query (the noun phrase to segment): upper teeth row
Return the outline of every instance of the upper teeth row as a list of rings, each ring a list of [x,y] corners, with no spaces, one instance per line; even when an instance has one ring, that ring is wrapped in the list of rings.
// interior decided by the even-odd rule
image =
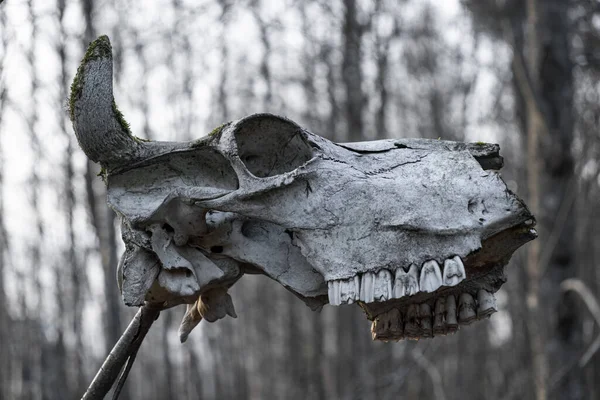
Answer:
[[[365,272],[361,276],[357,275],[352,278],[328,281],[328,293],[330,305],[351,304],[358,300],[368,303],[376,301],[386,301],[393,298],[400,298],[413,295],[419,292],[433,292],[442,286],[455,286],[466,278],[465,268],[459,256],[455,256],[444,261],[443,274],[438,263],[434,260],[427,261],[422,266],[420,272],[415,264],[411,264],[407,272],[402,267],[395,270],[395,278],[389,270],[382,269],[377,272]]]

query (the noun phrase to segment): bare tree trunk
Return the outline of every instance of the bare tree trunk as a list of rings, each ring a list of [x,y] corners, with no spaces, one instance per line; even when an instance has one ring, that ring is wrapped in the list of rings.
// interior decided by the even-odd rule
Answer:
[[[540,200],[542,226],[547,234],[547,241],[538,241],[538,245],[543,247],[540,253],[539,266],[542,282],[540,289],[542,302],[547,308],[545,319],[554,314],[548,330],[549,365],[556,367],[566,360],[578,360],[582,350],[582,325],[580,313],[572,295],[557,296],[561,281],[577,276],[575,229],[575,202],[577,186],[572,149],[574,134],[574,115],[573,100],[574,86],[573,63],[571,59],[571,24],[567,16],[571,9],[569,2],[558,0],[547,0],[542,2],[538,1],[538,7],[544,22],[540,37],[541,43],[539,85],[543,114],[547,123],[546,135],[540,137],[540,144],[543,151],[542,178],[540,182],[543,194]],[[564,399],[579,399],[585,391],[582,374],[576,370],[571,370],[558,387],[559,398]]]
[[[545,351],[545,336],[542,329],[540,307],[540,290],[539,283],[541,275],[539,262],[540,256],[540,240],[532,242],[528,248],[526,265],[527,279],[527,285],[526,302],[528,311],[527,324],[527,329],[532,360],[532,370],[536,399],[543,400],[547,398],[546,384],[547,380],[547,359]],[[540,137],[544,132],[544,124],[538,104],[533,96],[524,96],[527,145],[527,170],[528,202],[533,213],[539,216],[540,208],[540,162],[539,145]],[[528,81],[520,83],[530,85],[530,93],[536,93],[539,89],[539,80],[536,73],[540,68],[540,57],[541,45],[539,35],[539,17],[537,0],[527,0],[527,31],[524,46],[527,52],[524,58],[524,63],[523,71],[530,77]]]
[[[575,187],[574,164],[571,153],[573,133],[573,67],[570,58],[570,31],[566,16],[569,11],[569,3],[558,0],[528,0],[527,5],[526,67],[527,77],[523,76],[520,84],[531,86],[525,96],[527,132],[529,204],[534,214],[539,216],[541,237],[545,239],[533,242],[528,248],[527,267],[528,282],[527,303],[529,313],[528,324],[529,340],[531,348],[536,396],[538,400],[548,399],[549,365],[560,371],[560,364],[577,358],[580,335],[576,309],[569,302],[569,297],[557,296],[559,285],[564,279],[575,276],[574,250],[575,220],[572,206]],[[580,374],[570,372],[560,385],[560,398],[575,399],[583,393]],[[555,317],[548,323],[548,316]]]
[[[532,367],[536,399],[543,400],[547,398],[546,384],[547,380],[547,360],[545,352],[545,336],[542,328],[540,310],[540,290],[539,286],[541,277],[539,261],[540,257],[540,240],[532,242],[528,248],[526,269],[528,286],[526,302],[529,313],[527,325],[532,362]],[[536,102],[529,98],[525,98],[527,129],[527,169],[528,203],[531,210],[535,215],[539,215],[540,209],[540,166],[539,141],[544,129],[543,122]],[[537,0],[527,0],[527,18],[528,30],[525,41],[525,46],[527,50],[527,68],[530,72],[532,89],[538,91],[539,83],[536,74],[539,70],[541,45],[539,40],[538,11]]]
[[[340,109],[336,93],[337,84],[335,72],[336,69],[334,65],[331,53],[332,48],[329,44],[324,44],[321,53],[325,63],[327,71],[327,95],[330,106],[330,113],[327,119],[325,136],[332,141],[344,141],[345,137],[339,137],[338,131],[338,127],[340,119]]]
[[[44,236],[44,226],[39,203],[41,195],[43,196],[39,165],[44,162],[44,152],[39,141],[38,135],[36,130],[39,122],[37,110],[39,106],[38,99],[38,92],[40,85],[37,68],[38,21],[33,0],[27,0],[27,6],[29,19],[32,27],[31,37],[32,41],[27,52],[27,60],[30,68],[31,88],[30,96],[32,103],[28,117],[27,122],[33,156],[35,161],[29,183],[30,187],[30,200],[35,222],[34,233],[29,249],[29,254],[31,254],[29,271],[35,271],[42,267],[42,252]],[[26,363],[23,367],[23,381],[27,388],[27,394],[33,398],[41,397],[42,386],[41,355],[44,349],[43,333],[36,329],[30,332],[27,328],[32,328],[40,323],[42,300],[40,274],[34,274],[31,278],[34,287],[30,287],[25,301],[34,310],[24,315],[31,315],[30,319],[25,319],[27,326],[25,332],[27,346],[24,347]]]
[[[344,0],[344,18],[343,27],[344,55],[342,69],[342,75],[344,84],[346,91],[346,102],[347,140],[352,142],[362,140],[363,138],[363,109],[365,102],[362,86],[361,47],[363,28],[358,19],[358,12],[356,0]]]
[[[0,308],[0,399],[8,396],[10,362],[10,355],[8,345],[11,325],[8,314],[4,306]],[[5,305],[7,300],[4,288],[5,258],[8,251],[8,240],[4,222],[4,203],[3,196],[0,196],[0,304]],[[6,15],[5,8],[0,8],[0,70],[3,70],[8,40],[8,35],[6,27]],[[0,125],[1,127],[7,98],[7,89],[4,80],[0,77]],[[0,132],[0,189],[4,188],[4,164],[1,129]]]
[[[377,35],[375,44],[377,51],[377,65],[376,88],[378,92],[379,99],[379,103],[376,114],[375,126],[376,128],[376,139],[382,139],[387,138],[387,111],[389,94],[387,86],[388,84],[388,56],[391,37],[381,37]]]

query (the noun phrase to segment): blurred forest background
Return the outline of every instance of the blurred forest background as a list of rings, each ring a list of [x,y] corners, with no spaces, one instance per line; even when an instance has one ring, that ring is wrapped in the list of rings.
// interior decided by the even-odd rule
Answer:
[[[163,312],[143,344],[122,397],[132,399],[600,399],[600,355],[594,354],[600,329],[581,296],[560,290],[563,279],[578,278],[589,287],[588,303],[599,293],[600,187],[600,3],[596,0],[468,0],[438,1],[398,0],[242,0],[166,0],[147,2],[124,0],[5,0],[0,7],[0,399],[78,399],[135,311],[122,305],[115,280],[115,270],[122,248],[117,220],[105,204],[105,190],[96,165],[89,163],[78,147],[65,109],[69,86],[86,46],[97,36],[108,33],[114,47],[116,100],[136,135],[157,140],[189,140],[202,136],[220,123],[258,111],[286,115],[312,131],[336,141],[405,137],[423,137],[500,143],[506,162],[502,177],[524,199],[538,218],[539,239],[518,250],[507,269],[508,281],[497,295],[500,311],[487,322],[478,323],[452,336],[417,342],[372,343],[369,323],[358,307],[327,307],[315,314],[282,287],[264,277],[244,277],[231,292],[239,318],[201,324],[182,346],[176,332],[184,307]]]

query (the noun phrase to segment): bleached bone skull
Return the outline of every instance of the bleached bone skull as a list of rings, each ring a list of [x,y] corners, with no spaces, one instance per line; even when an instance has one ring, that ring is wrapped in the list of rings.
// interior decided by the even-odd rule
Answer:
[[[382,340],[427,337],[455,332],[458,327],[489,316],[496,308],[493,294],[505,282],[504,267],[516,249],[535,237],[534,219],[520,199],[509,191],[496,170],[503,165],[498,146],[422,139],[398,139],[356,143],[336,144],[308,131],[286,118],[260,113],[220,127],[207,136],[190,143],[144,142],[132,136],[112,98],[112,59],[109,39],[103,36],[90,45],[72,87],[71,114],[79,144],[90,159],[102,164],[108,189],[108,203],[121,218],[126,249],[119,268],[120,284],[125,303],[134,307],[149,302],[166,307],[189,304],[180,332],[183,341],[202,317],[210,322],[236,313],[227,290],[245,273],[262,273],[283,285],[315,310],[324,305],[359,304],[373,323],[373,338]]]

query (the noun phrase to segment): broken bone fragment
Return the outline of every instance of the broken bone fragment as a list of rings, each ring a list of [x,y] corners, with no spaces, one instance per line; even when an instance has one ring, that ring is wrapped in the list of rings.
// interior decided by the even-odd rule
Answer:
[[[421,270],[419,286],[421,291],[430,293],[434,292],[442,286],[442,277],[439,265],[435,260],[431,260],[424,263]]]
[[[226,289],[220,287],[208,290],[204,293],[192,304],[187,304],[187,309],[179,328],[178,332],[181,343],[185,342],[193,329],[204,319],[208,322],[214,322],[228,315],[234,318],[237,318],[231,298]]]
[[[462,325],[468,325],[475,321],[477,317],[476,312],[476,308],[475,301],[471,294],[464,292],[466,293],[461,293],[459,297],[458,314],[459,323]]]
[[[188,241],[189,237],[194,236],[201,236],[207,232],[206,215],[208,210],[186,203],[177,198],[169,203],[165,210],[165,220],[173,230],[173,240],[177,246],[184,246]]]
[[[124,303],[129,306],[143,306],[146,294],[149,291],[160,272],[160,263],[155,254],[147,250],[136,245],[130,245],[123,255],[119,264],[118,277],[119,285]]]
[[[179,328],[178,333],[181,343],[184,343],[187,339],[192,330],[202,321],[202,317],[198,310],[197,304],[196,303],[192,304],[188,304],[186,312],[183,318]]]
[[[192,263],[182,256],[177,250],[175,245],[169,232],[160,225],[159,224],[155,224],[149,227],[152,233],[151,241],[153,250],[160,260],[164,269],[174,269],[178,268],[193,271],[193,267]]]
[[[465,269],[462,261],[459,256],[455,256],[455,257],[444,260],[444,265],[443,286],[455,286],[465,279],[466,275]]]
[[[203,292],[196,303],[200,315],[208,322],[214,322],[225,317],[227,314],[233,318],[237,318],[237,315],[235,311],[231,297],[227,292],[227,289],[220,287]]]
[[[175,268],[170,270],[162,269],[161,270],[156,281],[160,287],[170,294],[179,296],[180,297],[188,297],[197,295],[201,289],[196,279],[189,269],[182,268]]]
[[[497,311],[496,300],[494,294],[482,289],[478,291],[477,298],[477,304],[478,302],[477,311],[477,318],[480,319],[488,318]]]

